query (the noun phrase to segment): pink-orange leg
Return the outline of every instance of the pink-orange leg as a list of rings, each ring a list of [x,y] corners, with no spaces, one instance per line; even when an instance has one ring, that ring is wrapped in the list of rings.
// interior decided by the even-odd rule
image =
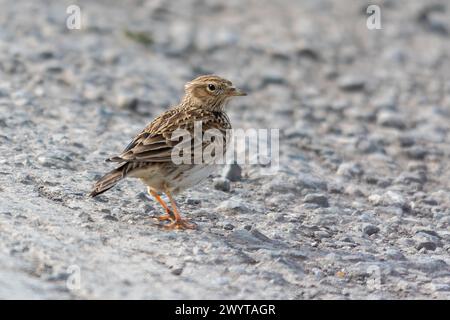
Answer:
[[[187,219],[183,219],[180,214],[177,205],[170,192],[168,188],[166,186],[165,191],[165,193],[168,197],[170,201],[172,209],[173,214],[175,218],[175,221],[174,221],[169,224],[165,226],[165,228],[170,229],[196,229],[196,225],[192,223],[190,223]]]
[[[175,220],[175,216],[174,215],[168,206],[164,201],[158,194],[158,193],[153,190],[149,187],[148,188],[148,193],[155,198],[158,202],[164,209],[166,211],[166,215],[159,216],[158,219],[160,221],[166,221],[168,220],[173,221]]]

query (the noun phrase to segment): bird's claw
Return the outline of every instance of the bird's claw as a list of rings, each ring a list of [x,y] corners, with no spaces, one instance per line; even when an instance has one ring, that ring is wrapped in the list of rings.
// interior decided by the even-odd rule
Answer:
[[[167,214],[156,217],[159,221],[175,221],[175,217],[172,211],[168,211]]]
[[[197,225],[188,221],[189,220],[183,219],[179,219],[181,220],[176,220],[167,225],[164,225],[164,228],[167,229],[171,230],[175,229],[182,230],[189,229],[193,230],[197,229]]]

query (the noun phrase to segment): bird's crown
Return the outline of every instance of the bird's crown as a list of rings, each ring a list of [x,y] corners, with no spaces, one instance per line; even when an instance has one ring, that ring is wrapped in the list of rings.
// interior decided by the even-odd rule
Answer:
[[[185,91],[186,93],[184,101],[188,104],[195,105],[199,105],[205,108],[208,108],[216,110],[220,110],[228,99],[234,96],[244,96],[247,94],[241,90],[234,87],[231,81],[215,75],[202,75],[185,84]]]

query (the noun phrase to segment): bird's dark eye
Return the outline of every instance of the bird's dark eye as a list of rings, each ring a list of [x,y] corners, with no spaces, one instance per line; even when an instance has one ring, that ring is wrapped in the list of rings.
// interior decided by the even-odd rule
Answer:
[[[215,91],[216,89],[215,85],[211,84],[208,84],[208,90],[211,91]]]

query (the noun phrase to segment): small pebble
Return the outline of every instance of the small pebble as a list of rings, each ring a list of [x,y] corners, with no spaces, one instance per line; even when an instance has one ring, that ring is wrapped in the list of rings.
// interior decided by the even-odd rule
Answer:
[[[232,164],[225,168],[224,177],[233,182],[240,181],[242,178],[242,168],[237,164]]]
[[[364,89],[366,84],[366,82],[364,78],[359,76],[350,75],[346,75],[341,77],[338,79],[338,85],[342,90],[349,91],[359,91]]]
[[[378,227],[371,224],[363,224],[362,228],[362,232],[367,235],[370,236],[374,234],[379,232],[381,230]]]
[[[223,192],[228,192],[231,190],[231,186],[230,182],[231,181],[226,178],[217,178],[213,180],[213,185],[216,190],[225,191]]]
[[[307,203],[316,204],[320,206],[321,207],[329,207],[329,205],[328,198],[323,194],[309,194],[304,197],[303,202]]]

